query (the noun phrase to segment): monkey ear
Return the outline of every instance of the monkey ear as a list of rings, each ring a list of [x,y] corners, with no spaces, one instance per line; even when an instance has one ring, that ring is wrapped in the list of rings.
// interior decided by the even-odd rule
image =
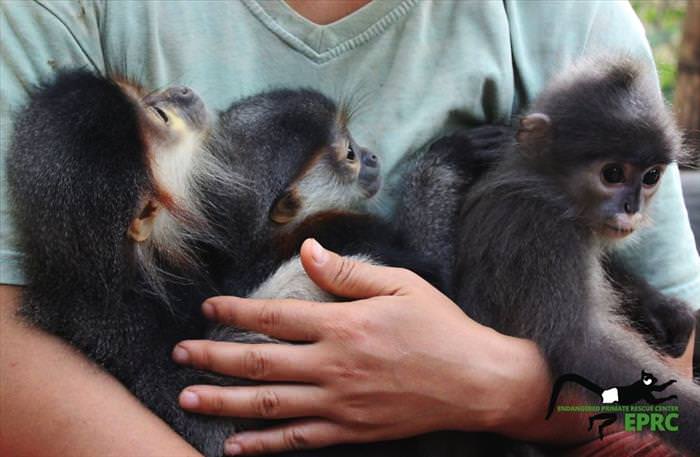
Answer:
[[[129,237],[136,242],[143,242],[149,238],[153,230],[157,213],[160,209],[160,205],[157,201],[148,199],[142,206],[137,217],[132,220],[127,233]]]
[[[298,213],[301,206],[300,199],[294,189],[285,192],[282,196],[277,199],[270,212],[270,219],[276,223],[281,224],[285,224],[293,220]]]
[[[519,128],[516,137],[522,151],[527,157],[534,158],[542,154],[547,152],[551,137],[551,119],[545,113],[532,113],[521,119]]]

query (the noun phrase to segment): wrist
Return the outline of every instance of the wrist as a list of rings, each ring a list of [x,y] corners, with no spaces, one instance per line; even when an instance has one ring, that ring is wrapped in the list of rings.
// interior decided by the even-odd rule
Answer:
[[[530,437],[530,430],[543,424],[547,405],[551,393],[552,383],[548,364],[538,346],[530,340],[502,335],[505,340],[502,346],[504,353],[501,360],[507,367],[507,373],[501,389],[504,404],[503,415],[497,419],[491,431],[508,436],[526,438]]]
[[[484,333],[478,336],[479,356],[465,365],[472,366],[463,371],[465,385],[483,385],[481,389],[473,389],[471,393],[464,395],[468,403],[461,402],[462,411],[472,416],[470,422],[458,422],[461,430],[490,432],[519,440],[564,445],[579,443],[592,438],[580,416],[570,415],[549,421],[545,420],[546,409],[551,393],[552,384],[550,371],[546,360],[536,344],[529,340],[504,335],[488,328]],[[480,378],[475,382],[468,382],[475,378]]]
[[[480,346],[480,359],[471,364],[470,374],[473,379],[475,370],[479,370],[479,375],[483,387],[479,393],[482,399],[477,401],[480,412],[476,425],[472,419],[469,429],[490,432],[513,437],[524,436],[533,425],[544,420],[546,405],[551,389],[551,381],[546,361],[535,343],[529,340],[507,336],[488,327],[482,327],[483,334],[479,336]],[[465,397],[473,403],[467,406],[467,411],[474,410],[475,395]]]

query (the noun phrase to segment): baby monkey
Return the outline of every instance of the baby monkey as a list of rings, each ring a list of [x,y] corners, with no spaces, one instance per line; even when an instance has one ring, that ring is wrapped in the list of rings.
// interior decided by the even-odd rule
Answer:
[[[570,380],[572,374],[602,386],[624,385],[640,379],[642,371],[662,376],[670,371],[622,315],[623,302],[606,272],[605,261],[611,247],[640,228],[666,167],[680,156],[680,136],[651,77],[640,64],[626,59],[601,59],[579,63],[555,79],[536,100],[530,112],[522,120],[509,154],[471,190],[462,205],[457,283],[459,305],[474,319],[507,334],[534,340],[546,356],[554,379]],[[677,432],[660,434],[661,438],[693,456],[700,452],[700,388],[687,379],[664,384],[665,392],[680,408]],[[556,383],[547,417],[551,414],[563,382]]]
[[[225,228],[230,245],[226,252],[215,254],[211,269],[222,293],[255,298],[293,298],[322,301],[338,300],[316,286],[307,276],[298,257],[299,248],[306,238],[316,238],[329,249],[367,261],[412,269],[436,284],[446,282],[436,272],[437,268],[404,242],[402,232],[388,222],[368,211],[382,184],[379,156],[357,144],[349,131],[344,108],[318,92],[310,90],[275,90],[250,97],[235,103],[220,115],[209,146],[228,161],[231,169],[245,170],[245,176],[255,191],[255,199],[246,193],[228,194],[219,205],[224,210],[217,225]],[[270,341],[268,337],[218,325],[208,336],[213,339],[257,342]]]
[[[208,324],[199,311],[203,300],[216,293],[202,273],[200,254],[204,249],[216,249],[225,246],[217,238],[210,215],[213,202],[204,197],[219,189],[239,189],[238,180],[207,146],[212,120],[200,98],[191,89],[181,86],[150,93],[125,80],[106,78],[83,70],[65,71],[31,93],[26,107],[18,116],[7,163],[10,192],[24,258],[24,270],[27,280],[20,312],[26,319],[68,341],[113,375],[180,434],[208,455],[220,455],[225,437],[243,422],[187,414],[178,405],[177,396],[186,386],[199,383],[228,383],[232,382],[171,362],[172,348],[181,340],[203,336]]]

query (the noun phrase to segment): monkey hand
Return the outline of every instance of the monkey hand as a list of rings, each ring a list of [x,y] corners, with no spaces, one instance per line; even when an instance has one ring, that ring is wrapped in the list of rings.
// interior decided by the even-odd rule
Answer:
[[[295,419],[261,431],[242,431],[226,440],[228,455],[269,453],[352,442],[359,443],[401,438],[438,430],[490,430],[511,406],[503,394],[503,386],[513,381],[509,368],[515,359],[512,350],[506,350],[502,335],[469,319],[454,303],[415,274],[407,270],[366,264],[342,257],[323,248],[315,240],[306,240],[301,251],[303,265],[310,277],[322,288],[335,295],[357,300],[343,303],[319,303],[296,300],[256,300],[227,297],[212,298],[203,304],[204,313],[210,318],[234,326],[264,333],[280,339],[307,343],[294,345],[264,344],[251,345],[237,342],[185,341],[176,346],[173,355],[176,361],[227,375],[266,382],[258,386],[221,387],[200,385],[188,387],[180,394],[182,408],[198,413],[250,418]]]
[[[490,169],[501,159],[508,150],[508,146],[515,141],[516,130],[512,126],[490,124],[473,128],[460,130],[453,134],[442,138],[431,145],[428,154],[442,156],[444,161],[447,157],[452,162],[461,165],[462,170],[467,170],[471,173],[476,173]]]

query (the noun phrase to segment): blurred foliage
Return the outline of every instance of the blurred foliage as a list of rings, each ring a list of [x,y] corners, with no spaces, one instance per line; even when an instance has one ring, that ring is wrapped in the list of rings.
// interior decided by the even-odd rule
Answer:
[[[683,28],[683,24],[687,0],[630,0],[632,5],[644,25],[650,43],[652,47],[659,73],[662,90],[667,100],[672,101],[676,85],[677,75],[677,61]]]

